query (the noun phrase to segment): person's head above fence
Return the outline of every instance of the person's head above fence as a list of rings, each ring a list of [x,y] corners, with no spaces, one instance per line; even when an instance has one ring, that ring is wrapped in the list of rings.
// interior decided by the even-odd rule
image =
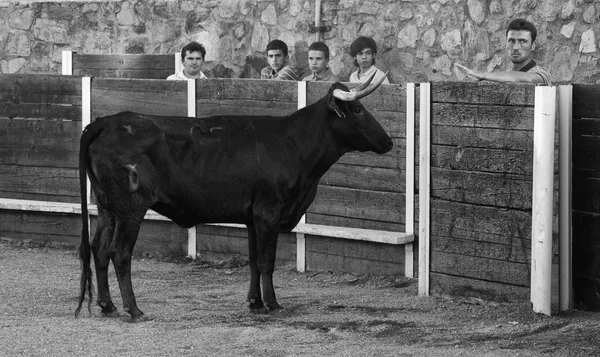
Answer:
[[[288,52],[288,47],[283,41],[275,39],[268,43],[266,50],[267,60],[271,68],[276,72],[282,69],[287,63],[289,59]]]
[[[192,79],[207,78],[201,70],[206,54],[206,50],[205,47],[197,42],[193,41],[184,46],[181,51],[181,61],[183,68],[181,71],[168,77],[169,80],[181,80]]]
[[[550,72],[546,69],[538,65],[533,59],[533,52],[536,47],[537,30],[533,23],[521,18],[512,20],[507,26],[506,35],[506,54],[511,63],[511,69],[507,71],[491,72],[487,72],[470,69],[460,64],[456,63],[456,67],[467,75],[467,78],[473,78],[480,81],[485,80],[500,82],[509,82],[532,83],[548,85],[552,85],[552,78]]]
[[[372,38],[362,36],[355,39],[352,43],[350,47],[350,52],[351,56],[354,60],[354,65],[361,68],[365,67],[367,70],[370,66],[375,65],[375,56],[377,52],[377,46],[375,42]]]
[[[352,56],[354,64],[358,69],[351,74],[349,81],[353,83],[363,83],[369,79],[374,72],[376,75],[373,79],[376,83],[381,77],[386,77],[383,83],[388,84],[390,83],[386,73],[380,70],[375,67],[375,59],[377,52],[377,46],[375,42],[372,38],[361,36],[354,40],[350,46],[350,55]]]

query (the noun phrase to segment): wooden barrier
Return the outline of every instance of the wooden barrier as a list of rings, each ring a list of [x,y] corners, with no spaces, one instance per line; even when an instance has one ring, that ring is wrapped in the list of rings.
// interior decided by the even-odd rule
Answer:
[[[600,103],[597,98],[600,93],[600,86],[578,84],[573,86],[573,124],[572,187],[572,216],[573,244],[572,248],[573,264],[573,294],[574,304],[576,308],[596,311],[600,311],[600,157],[598,153],[600,146]]]
[[[181,70],[180,53],[174,54],[116,54],[112,55],[100,54],[82,54],[71,51],[63,51],[62,56],[63,62],[62,75],[68,75],[98,77],[121,78],[156,79],[165,79],[169,76]]]
[[[397,180],[391,185],[386,183],[388,177],[401,178],[395,171],[401,171],[399,162],[406,162],[397,156],[402,151],[396,150],[377,161],[374,156],[353,155],[332,171],[336,174],[323,180],[326,192],[330,192],[323,201],[330,199],[344,200],[347,211],[317,212],[314,217],[328,216],[329,221],[349,223],[344,227],[339,224],[331,225],[316,219],[300,225],[293,231],[307,239],[306,251],[295,254],[306,256],[309,269],[337,269],[330,263],[339,257],[339,246],[356,251],[351,242],[360,241],[367,256],[365,260],[372,262],[382,257],[386,260],[382,268],[374,264],[359,263],[357,268],[352,268],[351,259],[344,257],[339,264],[350,270],[365,269],[365,272],[396,273],[412,272],[412,258],[405,261],[402,246],[412,241],[413,235],[397,230],[386,230],[386,227],[397,228],[405,225],[397,221],[405,218],[396,206],[403,206],[404,201],[392,204],[387,195],[404,199],[401,190],[392,186],[404,184]],[[151,114],[178,115],[183,116],[188,114],[188,91],[191,84],[195,91],[195,104],[199,115],[226,114],[263,114],[282,115],[294,111],[298,105],[298,86],[295,82],[219,79],[192,82],[118,79],[110,78],[49,77],[51,81],[66,81],[70,83],[89,83],[89,113],[83,116],[95,117],[127,110]],[[71,125],[69,150],[71,154],[62,164],[71,170],[71,176],[59,175],[67,193],[58,199],[50,199],[42,195],[23,196],[21,192],[15,193],[20,201],[0,200],[0,209],[12,212],[27,212],[42,216],[46,213],[58,217],[76,214],[79,200],[77,174],[77,146],[81,124],[72,120]],[[398,86],[385,86],[380,95],[372,94],[366,106],[384,104],[372,113],[377,117],[382,112],[384,128],[395,135],[395,139],[401,146],[405,138],[400,138],[397,121],[401,121],[403,114],[390,113],[404,107],[404,99]],[[200,239],[199,250],[208,247],[223,236],[245,240],[245,233],[241,235],[242,227],[226,225],[202,228],[196,233]],[[310,102],[319,99],[330,84],[317,84],[308,87],[306,97]],[[44,75],[18,78],[12,86],[17,87],[23,80],[46,80]],[[343,176],[356,176],[370,179],[371,184],[359,182],[353,177],[345,184]],[[185,240],[186,232],[168,230],[168,234],[176,234],[175,242]],[[26,145],[17,155],[35,155],[35,148]],[[395,214],[377,213],[378,209],[387,209],[378,200],[393,207]],[[74,223],[70,240],[77,242],[75,229],[79,224]],[[283,248],[289,248],[293,243],[285,244],[290,234],[283,236]],[[379,245],[388,246],[392,244],[401,249],[380,249]],[[64,124],[58,120],[51,125],[56,128]],[[328,246],[314,248],[324,241],[324,235]],[[357,207],[362,205],[371,207],[361,212]],[[293,255],[283,253],[284,257],[293,259]],[[345,193],[352,195],[351,199],[344,198]],[[150,222],[162,221],[154,219],[149,215]],[[49,191],[55,191],[55,186],[49,186]],[[14,184],[17,192],[21,184]],[[369,250],[379,251],[374,256]],[[49,144],[53,141],[51,137],[46,139]],[[82,103],[78,108],[81,117]],[[55,202],[65,202],[66,206]],[[37,205],[40,209],[31,209]],[[397,104],[386,104],[393,101]]]
[[[504,301],[529,298],[530,276],[533,173],[533,128],[535,87],[526,85],[454,83],[431,83],[431,227],[430,288],[432,293],[468,296]]]

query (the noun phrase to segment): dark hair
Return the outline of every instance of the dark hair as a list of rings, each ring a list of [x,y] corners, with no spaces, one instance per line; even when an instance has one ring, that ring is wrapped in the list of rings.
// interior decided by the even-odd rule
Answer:
[[[329,59],[329,57],[330,55],[328,46],[325,43],[321,42],[314,42],[309,46],[308,50],[311,51],[321,51],[324,53],[325,59]]]
[[[205,59],[206,51],[203,45],[200,44],[194,41],[193,41],[184,46],[181,51],[181,59],[183,62],[185,58],[188,53],[192,53],[193,52],[198,51],[201,53],[203,61]]]
[[[362,36],[355,39],[352,43],[350,47],[350,51],[351,57],[355,58],[358,53],[362,51],[366,48],[370,48],[373,54],[377,54],[377,46],[375,42],[372,38]],[[354,65],[358,67],[358,62],[354,59]],[[373,59],[373,66],[375,63],[375,59]]]
[[[513,20],[509,23],[506,31],[506,35],[508,35],[508,32],[512,30],[517,31],[526,31],[530,32],[532,40],[532,43],[535,42],[537,35],[537,30],[533,23],[521,18],[520,18]]]
[[[283,41],[275,39],[268,43],[266,51],[267,51],[267,55],[269,50],[280,50],[282,51],[284,56],[288,56],[288,47]]]

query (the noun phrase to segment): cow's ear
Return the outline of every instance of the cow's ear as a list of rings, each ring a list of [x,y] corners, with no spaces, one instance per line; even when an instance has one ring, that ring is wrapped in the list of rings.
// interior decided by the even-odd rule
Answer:
[[[346,116],[344,112],[339,108],[338,104],[339,100],[334,97],[334,96],[330,94],[328,98],[328,106],[331,110],[335,111],[339,118],[346,118]]]

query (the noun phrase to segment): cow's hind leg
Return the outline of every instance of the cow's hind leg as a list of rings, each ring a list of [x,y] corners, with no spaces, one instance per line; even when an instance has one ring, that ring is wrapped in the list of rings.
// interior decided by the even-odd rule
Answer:
[[[273,278],[276,256],[277,243],[279,230],[279,224],[266,220],[259,216],[255,221],[257,240],[257,263],[260,274],[264,302],[270,313],[282,308],[277,302],[274,289]],[[278,216],[274,215],[267,215],[272,218],[277,223]]]
[[[264,305],[261,292],[260,281],[261,274],[258,266],[257,255],[257,237],[256,232],[253,226],[248,226],[249,261],[250,271],[251,271],[250,286],[248,294],[249,308],[252,313],[261,314],[265,314],[269,312]]]
[[[138,307],[136,301],[132,286],[131,275],[131,267],[132,253],[138,236],[139,230],[145,211],[139,215],[123,219],[117,218],[115,228],[114,238],[110,248],[111,256],[119,284],[124,306],[124,310],[130,314],[133,322],[140,322],[149,320]]]
[[[110,294],[108,280],[108,269],[110,262],[109,249],[113,238],[115,227],[115,222],[114,215],[98,206],[98,225],[91,244],[91,248],[93,253],[95,266],[98,289],[98,294],[97,301],[103,315],[109,317],[114,317],[119,316],[116,306],[113,303]]]

